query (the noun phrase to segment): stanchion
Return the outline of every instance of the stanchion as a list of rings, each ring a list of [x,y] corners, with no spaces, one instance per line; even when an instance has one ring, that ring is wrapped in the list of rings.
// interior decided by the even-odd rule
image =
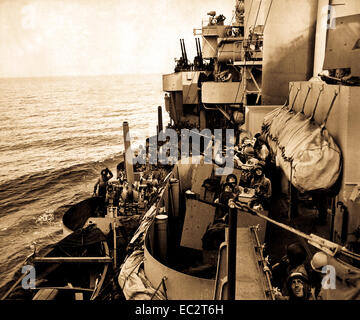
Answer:
[[[131,148],[131,144],[129,130],[129,126],[127,121],[123,122],[123,135],[125,150],[125,165],[127,181],[130,183],[134,182],[133,161]]]
[[[236,280],[236,260],[237,226],[237,208],[229,208],[229,226],[228,249],[228,300],[235,300]]]
[[[162,130],[163,132],[163,128],[162,113],[162,107],[160,106],[158,106],[158,132],[159,134]]]

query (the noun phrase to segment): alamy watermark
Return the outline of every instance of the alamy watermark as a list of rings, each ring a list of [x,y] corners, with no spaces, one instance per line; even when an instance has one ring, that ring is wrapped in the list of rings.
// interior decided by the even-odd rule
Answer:
[[[321,284],[323,289],[336,289],[336,270],[334,266],[330,265],[327,265],[323,266],[321,273],[324,274]]]
[[[216,163],[219,167],[215,169],[217,175],[227,175],[233,172],[234,164],[234,145],[235,140],[234,129],[214,129],[213,132],[209,129],[204,129],[200,131],[196,129],[182,129],[180,132],[170,128],[167,128],[155,136],[150,137],[147,146],[139,146],[139,152],[135,155],[130,147],[126,152],[126,157],[127,161],[133,164],[138,164],[145,165],[146,163],[153,164],[172,165],[179,161],[183,164],[190,164],[190,146],[191,148],[191,164],[200,164],[201,160],[199,155],[203,154],[203,163],[206,164]],[[125,138],[129,141],[129,135]],[[223,149],[223,142],[225,139],[225,144]],[[225,131],[225,136],[222,135]]]
[[[36,272],[34,266],[30,265],[26,265],[22,267],[22,273],[26,275],[25,276],[22,280],[22,288],[25,289],[35,289],[36,277]]]
[[[325,25],[325,19],[326,21],[326,29],[335,29],[336,27],[336,10],[334,5],[325,5],[327,6],[323,6],[321,10],[321,18],[320,18],[322,22],[321,25]]]

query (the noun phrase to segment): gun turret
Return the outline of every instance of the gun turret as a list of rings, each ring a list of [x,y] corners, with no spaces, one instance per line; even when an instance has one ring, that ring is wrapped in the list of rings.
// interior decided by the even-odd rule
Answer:
[[[184,41],[184,39],[180,39],[180,43],[182,55],[179,60],[174,59],[176,60],[177,64],[175,68],[175,72],[178,72],[185,69],[188,69],[189,65],[188,64],[187,56]]]

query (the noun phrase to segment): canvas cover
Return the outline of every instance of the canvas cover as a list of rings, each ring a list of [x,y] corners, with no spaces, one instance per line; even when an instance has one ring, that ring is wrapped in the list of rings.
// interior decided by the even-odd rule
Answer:
[[[151,284],[145,275],[143,265],[144,259],[144,255],[143,250],[136,250],[130,255],[122,267],[121,271],[118,278],[119,285],[120,285],[125,296],[126,300],[165,300],[165,298],[160,291],[153,288]]]
[[[165,300],[165,298],[160,291],[154,288],[146,277],[144,270],[144,244],[146,233],[156,215],[156,203],[144,215],[138,229],[135,233],[130,242],[129,246],[136,248],[125,260],[125,261],[121,268],[118,278],[118,282],[126,299],[129,300]],[[162,196],[163,192],[162,192],[160,197]]]
[[[325,127],[325,125],[319,125],[312,119],[307,117],[301,112],[297,113],[285,106],[274,110],[265,116],[262,128],[263,135],[264,135],[272,153],[276,158],[277,162],[289,180],[298,189],[302,192],[327,189],[331,188],[338,179],[342,166],[341,151]]]

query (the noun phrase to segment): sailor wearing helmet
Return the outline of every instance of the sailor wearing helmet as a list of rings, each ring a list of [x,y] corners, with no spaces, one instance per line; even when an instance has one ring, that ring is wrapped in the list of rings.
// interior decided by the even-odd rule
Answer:
[[[250,146],[242,150],[242,154],[239,155],[240,159],[237,164],[240,166],[241,170],[239,185],[243,187],[250,188],[250,185],[252,177],[252,169],[254,168],[255,162],[250,161],[253,160],[251,159],[255,160],[257,159],[253,158],[254,152],[253,148]]]
[[[302,264],[291,270],[289,275],[286,280],[286,285],[282,291],[277,290],[274,292],[276,300],[287,300],[294,301],[311,300],[315,300],[312,287],[311,286],[307,272],[303,264]]]
[[[217,221],[222,220],[226,221],[227,217],[228,211],[227,207],[229,200],[235,197],[234,190],[234,184],[232,181],[233,176],[229,178],[230,182],[228,182],[224,183],[222,187],[222,191],[219,197],[214,202],[214,203],[218,203],[222,205],[222,206],[217,207],[215,212],[214,223],[219,222]]]
[[[271,183],[269,179],[264,175],[262,166],[258,165],[254,167],[253,172],[253,178],[252,178],[250,183],[250,187],[255,189],[256,195],[261,198],[269,199],[271,196],[272,192]]]
[[[287,280],[287,288],[289,296],[289,300],[310,300],[314,299],[311,290],[311,286],[309,282],[308,276],[304,265],[301,265],[296,268],[292,270]]]
[[[240,191],[239,188],[238,183],[238,179],[236,175],[234,174],[229,174],[226,178],[226,183],[228,183],[232,185],[232,190],[234,193],[238,193]]]

